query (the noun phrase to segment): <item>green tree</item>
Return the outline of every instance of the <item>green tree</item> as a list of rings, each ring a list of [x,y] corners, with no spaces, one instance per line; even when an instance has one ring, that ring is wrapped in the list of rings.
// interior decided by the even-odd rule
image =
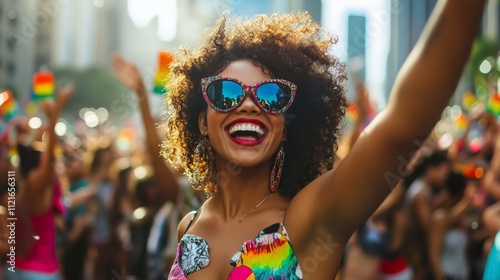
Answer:
[[[94,108],[105,107],[109,112],[109,118],[118,121],[122,121],[130,115],[132,109],[131,104],[133,103],[132,96],[128,91],[114,76],[110,71],[100,68],[94,67],[82,70],[69,68],[61,68],[54,71],[56,82],[61,86],[72,82],[76,87],[75,94],[65,108],[63,115],[70,119],[78,118],[78,113],[80,109],[85,107],[90,108]]]

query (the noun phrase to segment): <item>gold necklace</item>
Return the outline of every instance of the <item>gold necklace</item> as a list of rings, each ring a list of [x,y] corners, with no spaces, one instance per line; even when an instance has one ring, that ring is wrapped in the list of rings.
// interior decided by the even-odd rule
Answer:
[[[243,219],[247,217],[248,215],[252,213],[272,194],[272,192],[271,192],[263,198],[255,207],[243,216],[240,218],[238,222],[241,223]]]

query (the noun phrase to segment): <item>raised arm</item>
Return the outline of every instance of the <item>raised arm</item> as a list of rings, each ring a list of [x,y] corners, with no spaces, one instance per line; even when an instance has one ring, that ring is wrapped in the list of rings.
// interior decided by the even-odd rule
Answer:
[[[439,0],[419,40],[399,73],[391,93],[391,98],[388,105],[362,133],[349,153],[339,165],[335,172],[328,172],[314,181],[296,196],[285,219],[287,224],[287,217],[297,217],[306,224],[301,226],[310,228],[315,233],[329,234],[339,242],[346,242],[351,234],[371,215],[397,183],[398,179],[406,175],[405,166],[418,147],[414,144],[422,143],[438,120],[443,109],[454,92],[469,54],[475,33],[480,22],[486,0]],[[315,237],[305,229],[293,228],[289,233],[297,232],[297,239]],[[307,249],[313,254],[314,245]]]
[[[48,187],[52,187],[53,170],[53,166],[55,159],[54,151],[57,140],[57,136],[54,130],[56,124],[62,110],[73,94],[75,86],[69,85],[60,90],[56,95],[55,102],[49,101],[42,103],[42,107],[49,120],[49,124],[46,131],[47,135],[46,136],[47,141],[44,150],[41,155],[38,168],[32,171],[28,176],[30,190],[42,190]]]
[[[112,62],[115,74],[126,86],[135,92],[138,98],[140,110],[144,127],[146,134],[147,149],[151,157],[154,174],[156,181],[166,193],[169,200],[176,201],[179,193],[180,189],[176,174],[172,170],[166,163],[160,155],[161,149],[161,141],[156,129],[154,120],[150,112],[150,107],[148,99],[147,92],[142,79],[140,73],[135,65],[127,61],[122,57],[118,55],[115,55]]]

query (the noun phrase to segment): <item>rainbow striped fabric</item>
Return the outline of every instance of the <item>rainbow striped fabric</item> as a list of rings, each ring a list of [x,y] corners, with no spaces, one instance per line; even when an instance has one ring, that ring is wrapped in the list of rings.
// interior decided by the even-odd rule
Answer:
[[[234,268],[229,276],[228,280],[274,279],[282,279],[295,280],[302,279],[302,273],[296,257],[290,243],[283,225],[281,224],[283,235],[276,232],[272,233],[267,233],[263,230],[255,239],[245,242],[239,252],[235,254],[231,260],[231,264]]]
[[[168,82],[168,76],[170,72],[170,70],[169,66],[173,59],[173,54],[169,52],[165,51],[160,51],[158,55],[158,68],[154,78],[154,92],[158,94],[163,94],[167,92],[166,87],[165,87]]]
[[[256,238],[245,242],[241,248],[231,259],[230,263],[233,268],[227,280],[253,280],[257,279],[288,280],[302,280],[302,272],[290,243],[285,229],[282,223],[277,223],[265,229],[258,234]],[[202,237],[185,234],[179,244],[176,258],[168,277],[169,280],[186,280],[187,275],[202,269],[209,265],[209,251],[208,244]],[[278,233],[280,226],[282,229],[282,234]]]
[[[33,79],[33,99],[35,100],[39,100],[53,97],[55,89],[54,77],[52,73],[48,71],[42,71],[34,74]]]
[[[15,100],[11,91],[7,90],[3,91],[0,91],[0,115],[4,116],[6,120],[9,120],[15,117],[19,114],[19,108]]]

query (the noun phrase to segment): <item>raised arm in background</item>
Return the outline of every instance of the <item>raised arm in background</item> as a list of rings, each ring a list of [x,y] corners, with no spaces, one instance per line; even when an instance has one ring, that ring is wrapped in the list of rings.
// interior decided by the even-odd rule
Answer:
[[[48,118],[49,123],[46,129],[46,140],[40,157],[40,161],[37,167],[27,174],[25,174],[26,178],[26,187],[27,189],[25,193],[27,202],[32,205],[31,210],[34,212],[45,212],[52,202],[52,195],[47,195],[47,191],[52,192],[54,184],[54,164],[55,158],[54,151],[57,141],[57,136],[55,133],[54,128],[63,108],[73,94],[74,90],[74,86],[68,85],[56,93],[55,101],[46,101],[42,104],[42,108]]]
[[[112,61],[115,74],[122,83],[130,89],[135,92],[138,98],[141,115],[146,135],[147,149],[150,155],[154,172],[154,177],[163,190],[166,194],[168,199],[175,202],[177,199],[180,189],[177,179],[178,175],[165,161],[160,155],[161,149],[161,140],[156,129],[154,120],[151,114],[147,91],[145,87],[144,82],[139,71],[135,65],[127,61],[121,55],[115,55]]]

